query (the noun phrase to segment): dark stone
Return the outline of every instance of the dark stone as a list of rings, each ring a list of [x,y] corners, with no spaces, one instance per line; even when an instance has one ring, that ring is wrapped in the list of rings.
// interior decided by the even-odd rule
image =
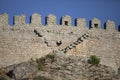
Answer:
[[[62,41],[56,41],[57,46],[60,46],[62,43]]]
[[[120,66],[118,69],[118,74],[120,74]]]

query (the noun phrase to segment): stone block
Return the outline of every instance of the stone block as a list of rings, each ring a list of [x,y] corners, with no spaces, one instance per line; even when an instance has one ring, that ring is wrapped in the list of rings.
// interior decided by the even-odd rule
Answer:
[[[30,18],[31,22],[30,20],[31,24],[31,25],[36,26],[41,26],[42,25],[41,22],[41,15],[40,15],[36,13],[35,13],[31,15],[31,20]]]
[[[109,30],[115,30],[115,25],[114,21],[107,20],[105,23],[104,28],[104,29]]]
[[[71,17],[67,15],[66,15],[62,17],[60,23],[62,26],[71,26]]]
[[[14,16],[14,25],[19,25],[17,26],[21,25],[25,25],[26,24],[25,19],[25,15],[21,14],[23,15],[18,16]]]
[[[52,14],[49,14],[46,18],[46,26],[56,26],[56,16]]]
[[[84,18],[79,18],[75,19],[75,25],[76,27],[85,28],[86,26],[86,19]]]
[[[4,14],[0,14],[0,26],[8,26],[8,14],[6,13],[2,13]]]
[[[96,18],[92,18],[94,19],[90,20],[90,28],[100,28],[101,24],[100,20]]]

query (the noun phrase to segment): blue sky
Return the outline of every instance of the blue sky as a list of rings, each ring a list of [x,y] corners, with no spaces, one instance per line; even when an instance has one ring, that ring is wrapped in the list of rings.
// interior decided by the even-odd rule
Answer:
[[[34,13],[38,13],[42,15],[42,23],[44,26],[45,20],[45,16],[46,16],[51,13],[55,15],[56,15],[57,19],[57,23],[59,26],[59,23],[61,16],[67,15],[66,14],[71,16],[72,18],[72,25],[74,25],[74,19],[77,18],[86,18],[87,22],[87,26],[89,26],[89,20],[95,17],[101,20],[102,28],[104,23],[107,19],[112,20],[116,23],[116,28],[119,24],[120,26],[120,0],[0,0],[0,13],[4,13],[4,12],[8,13],[10,22],[9,20],[10,25],[12,25],[13,21],[13,17],[14,15],[18,15],[25,14],[26,16],[26,23],[29,23],[29,19],[30,15]]]

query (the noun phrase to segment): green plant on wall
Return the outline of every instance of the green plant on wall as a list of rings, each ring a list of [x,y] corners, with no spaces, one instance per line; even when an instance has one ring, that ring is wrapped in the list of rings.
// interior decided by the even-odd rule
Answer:
[[[88,63],[94,65],[98,65],[100,63],[100,59],[95,55],[91,55],[89,59],[88,58]]]
[[[44,57],[37,59],[36,58],[37,67],[39,70],[43,70],[45,67],[46,58],[47,59],[48,59],[52,62],[50,63],[54,62],[55,55],[53,54],[49,54]]]
[[[45,58],[43,56],[42,58],[36,59],[37,67],[39,70],[43,70],[45,61]]]

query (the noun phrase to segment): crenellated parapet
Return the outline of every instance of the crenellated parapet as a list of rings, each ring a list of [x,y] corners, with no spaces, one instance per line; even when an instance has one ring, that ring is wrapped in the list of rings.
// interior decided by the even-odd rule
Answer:
[[[3,26],[5,27],[8,26],[8,14],[6,13],[2,13],[4,14],[0,14],[0,27],[4,27]]]
[[[112,31],[110,30],[115,30],[115,25],[114,21],[107,20],[104,25],[104,29],[108,30]]]
[[[46,18],[46,26],[56,26],[56,16],[52,14],[49,14]]]
[[[21,26],[26,24],[25,19],[26,18],[25,15],[21,14],[23,15],[15,16],[14,15],[14,20],[13,24],[16,26]]]
[[[75,21],[75,25],[76,27],[80,27],[85,28],[86,26],[86,19],[84,18],[76,18]]]
[[[41,15],[40,15],[36,13],[35,13],[31,15],[30,18],[30,25],[33,26],[42,26],[41,19]]]
[[[26,24],[26,16],[24,14],[15,16],[14,15],[13,26],[19,26],[17,27],[21,26],[25,26],[28,25],[26,26],[36,27],[40,27],[44,26],[42,24],[42,19],[40,14],[36,13],[35,13],[31,15],[30,18],[30,23],[28,24]],[[63,26],[64,27],[68,26],[71,27],[72,25],[72,20],[71,16],[67,15],[61,17],[60,22],[61,23],[57,25],[56,16],[52,14],[49,14],[49,15],[45,17],[45,27],[59,27]],[[101,27],[101,21],[99,19],[95,18],[93,18],[92,20],[91,18],[89,25],[90,29],[100,29]],[[77,18],[75,19],[75,23],[74,27],[79,27],[80,29],[83,28],[87,28],[86,21],[86,19],[84,18]],[[9,25],[8,22],[8,14],[6,13],[2,13],[4,14],[0,14],[0,27],[5,27]],[[110,20],[106,21],[104,25],[104,29],[108,31],[115,30],[115,22]],[[118,28],[118,31],[120,31],[120,25]]]
[[[71,26],[71,17],[67,15],[66,15],[62,17],[61,16],[60,24],[63,26]]]
[[[96,18],[92,18],[94,19],[90,20],[90,28],[100,28],[101,24],[100,20]]]

